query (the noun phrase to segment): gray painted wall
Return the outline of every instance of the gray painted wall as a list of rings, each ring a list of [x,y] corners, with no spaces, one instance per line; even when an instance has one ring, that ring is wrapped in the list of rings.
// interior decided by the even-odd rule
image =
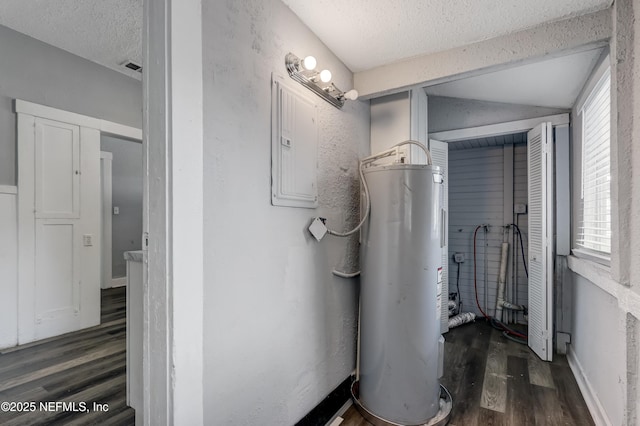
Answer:
[[[139,81],[14,31],[0,25],[0,185],[16,185],[16,139],[15,135],[16,121],[12,100],[17,98],[40,104],[136,127],[142,128],[142,85]]]
[[[116,278],[126,276],[126,263],[123,257],[124,251],[141,250],[142,229],[143,175],[142,171],[143,161],[142,143],[120,139],[103,135],[101,139],[101,150],[113,153],[112,172],[112,205],[119,208],[119,215],[112,215],[112,277]]]
[[[356,223],[359,216],[359,180],[357,176],[358,159],[369,153],[369,102],[348,102],[341,111],[317,97],[319,128],[318,165],[319,208],[315,209],[276,207],[270,205],[271,133],[271,72],[285,76],[290,85],[301,87],[287,76],[283,61],[288,51],[300,56],[312,54],[317,58],[319,67],[330,68],[338,88],[352,88],[352,74],[280,0],[232,2],[207,0],[203,3],[204,127],[204,283],[204,423],[234,425],[264,424],[281,425],[296,423],[352,372],[355,366],[355,346],[358,280],[337,278],[330,273],[333,267],[349,272],[357,269],[357,236],[346,240],[327,235],[319,244],[308,233],[307,228],[313,216],[326,216],[331,227],[343,229]]]
[[[617,299],[604,291],[587,279],[575,273],[571,274],[573,292],[572,297],[574,308],[572,318],[572,338],[570,349],[579,363],[584,375],[589,382],[612,425],[627,424],[622,420],[625,416],[625,398],[627,374],[626,365],[626,348],[624,342],[626,338],[625,321],[625,313],[619,308]]]
[[[451,130],[501,123],[569,112],[569,110],[534,106],[482,101],[467,99],[433,96],[428,96],[428,124],[430,133]]]
[[[626,313],[620,308],[618,299],[605,291],[593,282],[577,273],[570,271],[571,287],[567,289],[571,303],[571,340],[570,351],[580,366],[603,410],[603,414],[614,424],[625,424],[626,410],[624,401],[627,384],[627,356],[626,345],[627,335],[634,339],[629,330],[625,330]],[[583,122],[580,108],[606,69],[609,61],[606,51],[592,71],[572,111],[571,130],[572,208],[572,248],[576,248],[575,242],[579,232],[582,204],[581,193],[582,171],[581,167],[582,159],[581,143]],[[600,281],[610,281],[609,269],[603,269],[608,279]],[[629,400],[630,405],[637,402]]]

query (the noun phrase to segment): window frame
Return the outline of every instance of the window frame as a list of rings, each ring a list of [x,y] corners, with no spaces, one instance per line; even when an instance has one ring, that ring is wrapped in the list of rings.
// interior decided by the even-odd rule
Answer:
[[[609,78],[609,100],[610,104],[609,113],[610,122],[609,149],[610,186],[613,178],[611,168],[612,164],[611,149],[612,137],[611,133],[613,124],[611,120],[611,97],[612,83],[611,66],[608,54],[594,70],[592,76],[585,86],[585,90],[579,99],[582,98],[577,104],[575,110],[581,118],[580,123],[581,131],[580,137],[573,141],[580,145],[580,158],[580,178],[579,187],[573,184],[573,190],[580,190],[579,197],[573,199],[580,203],[572,208],[577,210],[578,215],[572,215],[573,220],[578,220],[578,224],[574,227],[575,233],[572,242],[572,249],[571,251],[573,255],[608,267],[611,266],[611,258],[613,250],[613,229],[612,224],[613,208],[610,212],[611,217],[609,224],[611,235],[610,250],[608,253],[581,246],[579,242],[579,236],[582,231],[584,214],[584,204],[585,148],[585,127],[584,112],[585,108],[594,98],[604,83],[605,79]],[[609,196],[611,201],[611,190]]]

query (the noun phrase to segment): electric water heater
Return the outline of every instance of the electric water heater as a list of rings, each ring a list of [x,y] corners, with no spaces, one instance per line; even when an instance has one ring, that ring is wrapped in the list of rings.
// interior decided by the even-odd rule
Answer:
[[[439,359],[440,311],[437,292],[442,279],[442,251],[444,225],[441,212],[441,192],[443,188],[443,177],[439,167],[430,165],[395,164],[386,166],[370,166],[363,171],[370,195],[370,216],[363,228],[361,251],[361,301],[359,401],[364,408],[376,416],[393,424],[416,425],[426,423],[437,415],[440,408]]]

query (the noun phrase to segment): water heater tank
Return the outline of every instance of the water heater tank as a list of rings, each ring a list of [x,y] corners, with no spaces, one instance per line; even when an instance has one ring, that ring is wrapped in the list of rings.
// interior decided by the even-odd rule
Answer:
[[[364,173],[370,194],[371,207],[369,220],[363,228],[361,252],[361,334],[359,398],[363,407],[380,418],[399,424],[422,424],[433,418],[439,411],[440,389],[438,377],[440,322],[440,310],[437,306],[437,287],[442,278],[441,238],[443,231],[441,208],[442,175],[439,167],[428,165],[401,165],[369,167]]]

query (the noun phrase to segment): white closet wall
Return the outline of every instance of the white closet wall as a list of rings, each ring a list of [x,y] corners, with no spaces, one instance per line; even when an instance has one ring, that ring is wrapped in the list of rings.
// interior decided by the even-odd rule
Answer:
[[[458,266],[453,260],[453,253],[462,252],[465,256],[465,262],[460,265],[460,290],[464,310],[481,314],[476,305],[473,270],[473,234],[477,225],[490,224],[487,235],[488,287],[488,305],[485,309],[484,285],[485,249],[484,231],[480,229],[477,234],[476,249],[477,254],[476,271],[479,303],[488,315],[494,315],[503,231],[503,225],[514,222],[514,217],[504,217],[504,149],[503,145],[479,147],[472,140],[463,143],[450,144],[449,163],[449,293],[455,292]],[[527,177],[526,144],[517,144],[514,148],[514,186],[513,203],[527,203]],[[521,250],[518,242],[517,254],[518,290],[518,303],[527,304],[527,282],[521,258]],[[527,244],[527,214],[520,215],[518,225],[523,233],[525,249]],[[514,243],[509,239],[511,253],[508,268],[508,277],[512,276]]]

